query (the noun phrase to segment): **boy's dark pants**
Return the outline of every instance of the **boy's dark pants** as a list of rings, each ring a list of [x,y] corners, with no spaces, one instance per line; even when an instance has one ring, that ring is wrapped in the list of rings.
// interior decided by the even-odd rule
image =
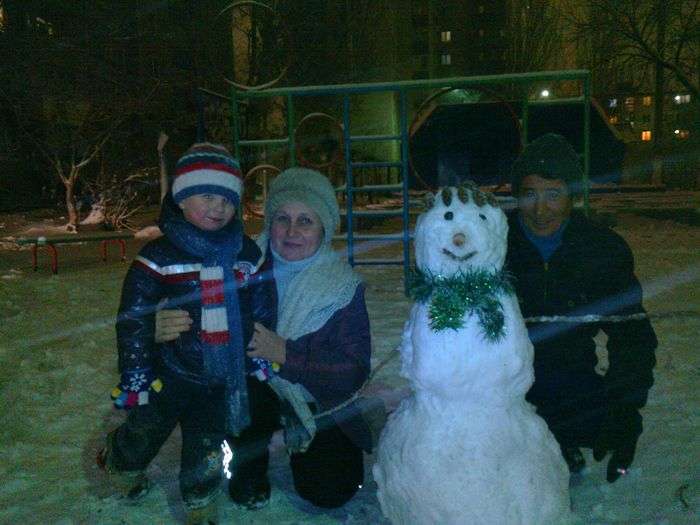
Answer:
[[[353,497],[364,480],[363,451],[353,443],[330,417],[317,419],[318,431],[306,453],[291,454],[290,461],[295,489],[301,497],[319,507],[334,508],[343,505]],[[251,377],[248,381],[248,387],[252,425],[242,432],[240,438],[233,438],[234,456],[238,458],[233,470],[234,479],[243,477],[255,485],[266,479],[269,460],[268,445],[274,431],[280,428],[279,417],[279,402],[276,395],[267,384]]]
[[[126,421],[110,435],[110,456],[107,460],[109,466],[119,472],[143,471],[156,455],[179,422],[182,432],[181,462],[179,479],[182,497],[188,510],[206,506],[221,492],[222,456],[221,444],[225,436],[223,429],[224,416],[223,387],[212,388],[184,380],[172,374],[160,375],[164,385],[160,393],[150,391],[149,404],[136,407],[129,412]]]

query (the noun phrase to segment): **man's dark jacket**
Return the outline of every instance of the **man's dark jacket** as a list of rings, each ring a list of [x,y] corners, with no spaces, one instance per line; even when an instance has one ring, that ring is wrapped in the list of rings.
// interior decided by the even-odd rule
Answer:
[[[546,263],[537,249],[526,237],[515,213],[509,216],[507,268],[515,277],[515,286],[524,318],[538,316],[624,315],[643,313],[641,286],[634,274],[632,253],[625,241],[610,229],[596,225],[581,214],[574,211],[564,231],[561,244]],[[640,408],[646,403],[647,393],[652,384],[657,340],[648,319],[620,322],[600,322],[580,324],[558,323],[528,323],[529,334],[535,348],[535,381],[545,380],[554,375],[564,373],[570,376],[595,374],[597,360],[594,337],[601,330],[606,333],[609,364],[604,380],[610,403]]]

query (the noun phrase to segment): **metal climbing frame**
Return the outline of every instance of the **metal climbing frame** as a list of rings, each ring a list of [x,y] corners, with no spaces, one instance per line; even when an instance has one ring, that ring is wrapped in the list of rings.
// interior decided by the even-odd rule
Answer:
[[[231,122],[233,146],[236,157],[241,158],[241,148],[265,146],[287,146],[289,154],[289,163],[292,167],[297,163],[295,138],[296,122],[294,112],[294,102],[297,97],[320,96],[332,96],[343,97],[343,144],[346,179],[345,187],[340,190],[346,193],[346,234],[340,237],[347,239],[347,258],[351,265],[378,265],[401,264],[404,270],[404,282],[407,282],[410,263],[410,228],[408,183],[409,179],[409,127],[407,93],[411,91],[445,88],[463,88],[502,84],[519,85],[530,85],[537,82],[575,81],[581,84],[581,95],[573,98],[531,101],[526,95],[523,105],[521,128],[522,143],[527,145],[528,131],[528,106],[536,104],[582,103],[584,111],[584,136],[582,153],[584,169],[584,207],[588,210],[588,194],[587,185],[590,167],[590,72],[586,70],[559,71],[464,77],[382,83],[370,83],[282,88],[240,91],[233,88],[231,98]],[[350,96],[388,91],[399,96],[399,133],[384,135],[351,135],[350,116]],[[273,139],[245,140],[240,137],[238,104],[240,100],[281,96],[286,99],[287,125],[287,138]],[[400,141],[400,162],[354,162],[351,156],[351,144],[372,141]],[[353,209],[354,194],[365,192],[400,191],[403,199],[402,209],[394,211],[361,211]],[[401,240],[403,247],[402,259],[360,259],[355,256],[355,242],[359,240]],[[353,169],[373,167],[400,167],[401,183],[397,185],[354,186]],[[394,234],[356,234],[354,228],[355,217],[383,217],[402,216],[402,231]]]

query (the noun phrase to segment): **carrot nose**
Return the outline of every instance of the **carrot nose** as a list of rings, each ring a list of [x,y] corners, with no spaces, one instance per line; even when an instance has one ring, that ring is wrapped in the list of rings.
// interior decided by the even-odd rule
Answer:
[[[453,237],[452,241],[455,246],[460,247],[464,245],[466,241],[466,236],[462,233],[458,233],[453,236]]]

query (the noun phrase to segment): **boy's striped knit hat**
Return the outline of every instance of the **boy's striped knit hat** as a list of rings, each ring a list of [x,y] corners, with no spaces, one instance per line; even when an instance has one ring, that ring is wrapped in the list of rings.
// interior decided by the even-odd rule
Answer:
[[[196,143],[189,148],[176,164],[175,175],[172,186],[172,193],[174,201],[178,204],[185,199],[193,195],[202,194],[216,194],[228,198],[235,206],[239,208],[243,189],[243,181],[239,163],[223,145],[208,143]]]

